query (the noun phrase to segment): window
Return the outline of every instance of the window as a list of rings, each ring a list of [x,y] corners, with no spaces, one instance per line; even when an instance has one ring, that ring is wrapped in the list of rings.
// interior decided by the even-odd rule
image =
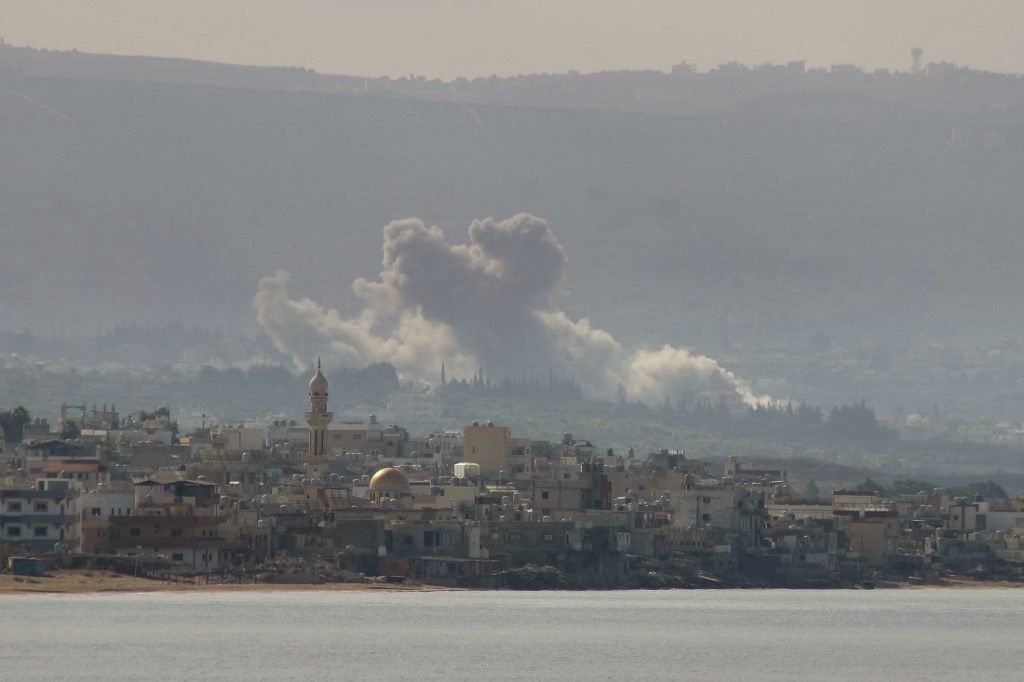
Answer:
[[[182,537],[183,532],[181,528],[172,528],[171,531],[171,537]]]
[[[34,537],[48,537],[48,530],[47,526],[36,526],[33,531]]]
[[[41,512],[45,513],[48,509],[48,505],[46,501],[41,501],[43,502],[38,502],[34,503],[34,508],[33,506],[35,512]]]
[[[172,561],[181,562],[183,561],[183,553],[172,553],[171,558]]]
[[[710,522],[710,514],[704,513],[706,514],[702,514],[702,521],[706,522]]]
[[[8,532],[8,537],[21,537],[21,526],[11,526],[7,528]]]
[[[549,491],[543,491],[542,494],[542,499],[546,500],[549,499]]]
[[[553,542],[554,538],[553,537],[553,533],[549,532],[545,532],[543,535],[543,541],[546,542]]]
[[[129,536],[132,537],[140,537],[141,535],[141,529],[139,528],[131,528],[129,531]]]
[[[22,508],[22,502],[9,502],[7,506],[7,512],[21,512]]]
[[[101,516],[102,514],[102,509],[99,507],[95,507],[91,508],[90,513],[93,516]]]
[[[570,478],[570,473],[566,472],[564,473],[563,474],[563,480],[569,480]]]

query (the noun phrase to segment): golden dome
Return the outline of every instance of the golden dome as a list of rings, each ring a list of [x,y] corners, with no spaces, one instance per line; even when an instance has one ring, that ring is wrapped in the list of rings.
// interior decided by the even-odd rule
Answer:
[[[391,467],[387,467],[376,472],[371,479],[369,485],[369,489],[373,490],[390,489],[408,489],[409,485],[407,477],[398,469]]]

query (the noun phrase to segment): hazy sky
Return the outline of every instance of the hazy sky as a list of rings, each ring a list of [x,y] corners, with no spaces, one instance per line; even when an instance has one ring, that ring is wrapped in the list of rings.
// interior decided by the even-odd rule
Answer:
[[[444,77],[635,68],[665,69],[683,59],[704,69],[731,60],[754,64],[805,58],[811,66],[853,62],[866,67],[908,68],[910,46],[923,46],[926,61],[949,61],[992,70],[1024,72],[1024,0],[294,0],[0,0],[0,32],[10,43],[58,49],[184,57],[251,64],[302,65],[326,72],[372,75],[418,74]]]

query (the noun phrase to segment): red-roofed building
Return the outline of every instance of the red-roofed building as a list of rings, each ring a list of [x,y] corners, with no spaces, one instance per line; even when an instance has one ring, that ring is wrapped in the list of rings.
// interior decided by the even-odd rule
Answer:
[[[74,481],[84,490],[92,490],[100,483],[109,480],[109,476],[106,470],[106,466],[94,460],[64,460],[44,465],[41,470],[42,477],[50,479],[62,479]]]

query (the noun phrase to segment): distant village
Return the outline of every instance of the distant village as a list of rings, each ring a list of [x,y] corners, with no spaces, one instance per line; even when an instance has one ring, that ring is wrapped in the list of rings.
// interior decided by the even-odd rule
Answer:
[[[63,569],[99,569],[157,580],[188,582],[311,584],[343,582],[404,582],[480,588],[867,587],[890,583],[941,584],[950,580],[1020,580],[1024,575],[1024,495],[955,497],[940,488],[898,495],[869,490],[794,491],[784,470],[758,468],[733,455],[721,471],[683,451],[617,452],[568,432],[557,442],[535,440],[492,422],[473,422],[460,430],[416,434],[372,416],[363,421],[336,421],[330,409],[328,380],[318,365],[309,387],[305,425],[280,419],[265,427],[203,424],[184,435],[167,407],[122,415],[115,406],[61,405],[59,424],[7,412],[7,434],[0,428],[0,558],[5,571],[41,579]]]

